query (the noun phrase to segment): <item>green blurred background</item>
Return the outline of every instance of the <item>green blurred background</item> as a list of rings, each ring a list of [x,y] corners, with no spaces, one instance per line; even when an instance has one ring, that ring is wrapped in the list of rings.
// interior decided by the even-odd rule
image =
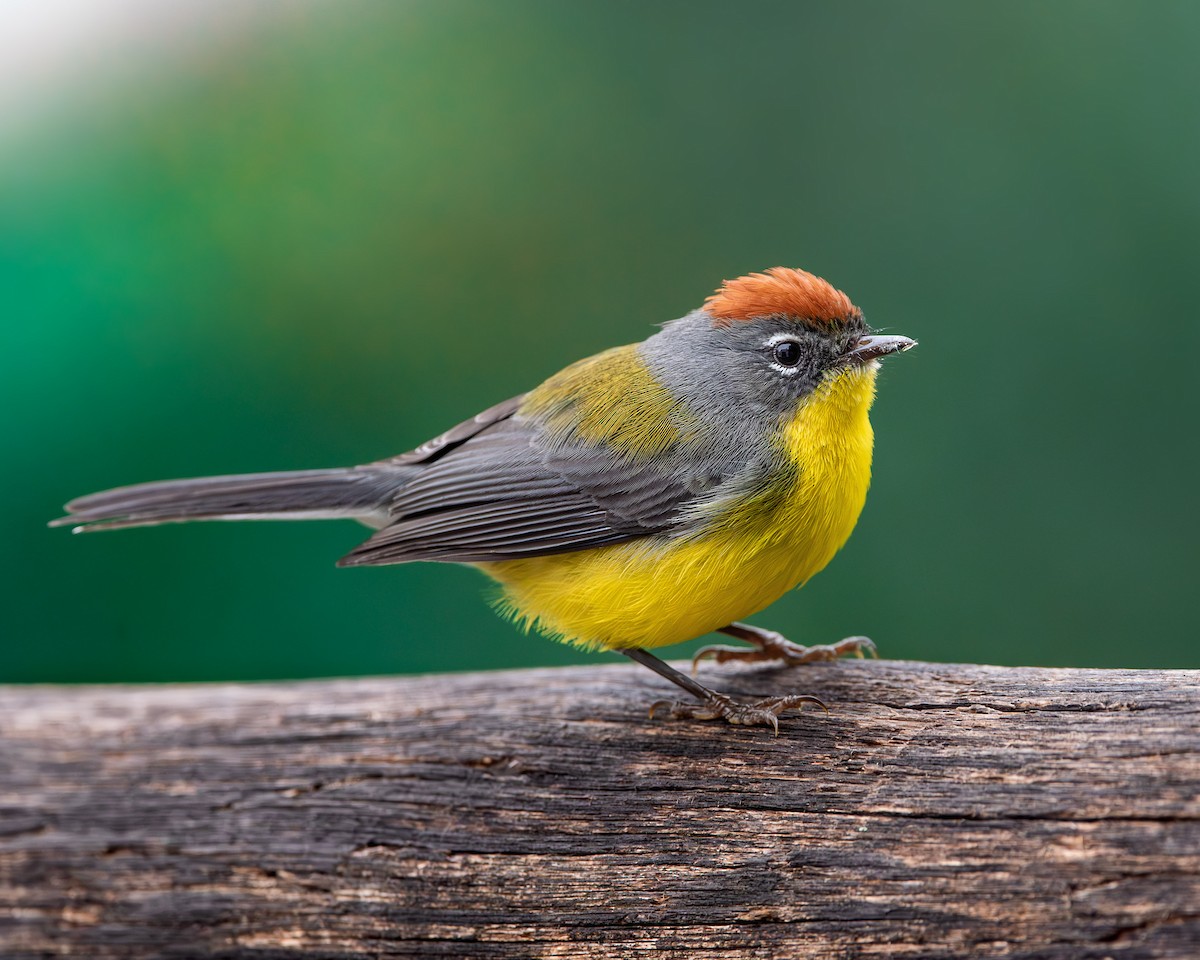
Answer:
[[[398,453],[590,352],[637,339],[694,307],[723,278],[777,264],[806,266],[848,291],[875,326],[920,339],[920,349],[886,364],[876,407],[876,481],[855,537],[827,571],[756,619],[805,642],[869,633],[888,657],[1022,664],[1196,666],[1197,398],[1190,367],[1200,342],[1200,6],[1193,3],[491,3],[249,4],[113,2],[103,37],[45,67],[31,26],[21,48],[42,86],[10,87],[0,124],[0,443],[4,456],[2,681],[241,679],[486,668],[581,661],[593,656],[520,633],[489,611],[477,572],[441,564],[336,571],[333,562],[368,533],[350,523],[173,526],[77,538],[44,527],[69,497],[115,485],[178,476],[352,464]]]

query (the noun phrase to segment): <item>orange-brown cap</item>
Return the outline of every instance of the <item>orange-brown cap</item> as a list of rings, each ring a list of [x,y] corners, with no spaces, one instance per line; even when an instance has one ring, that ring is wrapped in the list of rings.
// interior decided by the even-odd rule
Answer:
[[[704,308],[719,325],[770,315],[789,315],[813,325],[824,326],[862,316],[860,312],[845,294],[821,278],[800,269],[775,267],[765,271],[725,281],[721,287],[705,301]]]

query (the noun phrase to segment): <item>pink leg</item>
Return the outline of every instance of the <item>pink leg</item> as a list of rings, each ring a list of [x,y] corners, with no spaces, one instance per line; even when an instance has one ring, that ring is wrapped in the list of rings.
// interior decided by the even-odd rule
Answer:
[[[825,704],[816,697],[800,695],[767,698],[751,702],[739,701],[705,687],[641,648],[620,648],[619,652],[648,667],[663,677],[695,696],[699,703],[690,703],[668,700],[659,700],[650,707],[651,718],[660,709],[666,708],[671,719],[711,720],[722,719],[734,725],[757,725],[770,726],[778,736],[780,714],[790,710],[798,711],[805,705],[812,704],[827,710]]]
[[[740,623],[733,623],[718,630],[723,633],[754,644],[754,648],[714,645],[703,648],[693,657],[693,673],[701,661],[710,659],[717,663],[733,661],[748,662],[780,661],[785,664],[792,665],[837,659],[845,654],[854,654],[860,657],[866,652],[876,657],[876,647],[869,638],[860,636],[849,637],[833,644],[806,646],[793,643],[776,632]]]

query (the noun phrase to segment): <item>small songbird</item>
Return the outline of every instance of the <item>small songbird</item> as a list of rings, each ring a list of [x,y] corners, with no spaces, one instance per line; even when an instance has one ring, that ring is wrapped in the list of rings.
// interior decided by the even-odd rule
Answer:
[[[726,282],[700,307],[641,342],[611,349],[566,367],[529,392],[498,404],[406,454],[352,468],[251,474],[149,483],[97,493],[72,501],[54,525],[76,524],[76,532],[196,520],[354,518],[377,531],[338,563],[341,567],[441,560],[473,565],[501,584],[501,608],[524,626],[586,648],[618,650],[686,690],[697,702],[660,701],[673,717],[778,726],[778,715],[819,699],[793,695],[744,703],[701,685],[647,651],[716,631],[750,642],[754,647],[707,647],[695,659],[807,662],[875,649],[866,637],[852,637],[835,644],[803,647],[776,633],[740,623],[825,567],[849,536],[865,503],[874,439],[869,419],[879,358],[916,345],[907,337],[874,335],[848,297],[824,280],[799,269],[778,267]]]

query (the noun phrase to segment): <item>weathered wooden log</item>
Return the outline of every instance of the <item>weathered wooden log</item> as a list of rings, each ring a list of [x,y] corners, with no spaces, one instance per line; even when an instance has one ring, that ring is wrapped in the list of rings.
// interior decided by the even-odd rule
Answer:
[[[646,719],[647,702],[673,693],[641,667],[612,666],[405,678],[268,684],[0,688],[0,952],[5,957],[596,957],[751,957],[1196,958],[1200,950],[1200,672],[1022,669],[854,660],[791,669],[705,668],[713,684],[743,695],[814,692],[832,707],[785,718],[779,738],[766,729]]]

